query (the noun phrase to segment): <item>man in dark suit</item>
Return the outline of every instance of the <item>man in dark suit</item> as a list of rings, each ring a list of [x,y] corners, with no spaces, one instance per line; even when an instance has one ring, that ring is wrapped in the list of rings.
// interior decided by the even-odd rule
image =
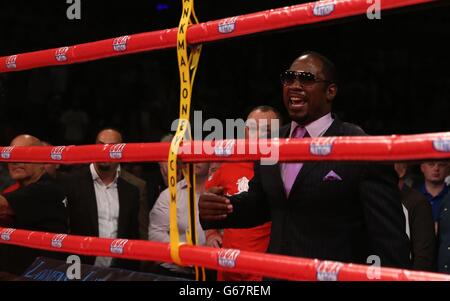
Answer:
[[[82,168],[67,176],[62,180],[67,191],[69,212],[70,234],[77,235],[113,238],[139,239],[138,213],[139,209],[139,189],[120,176],[120,165],[116,163],[93,163],[86,167]],[[137,269],[139,264],[135,261],[117,260],[107,257],[89,257],[82,259],[83,263],[104,267],[117,267],[131,269]],[[103,144],[116,144],[122,142],[122,135],[114,129],[105,129],[98,133],[96,143]]]
[[[250,183],[248,192],[227,198],[221,194],[223,188],[217,187],[202,195],[199,204],[200,218],[204,229],[213,228],[241,228],[252,227],[272,220],[271,235],[268,252],[285,255],[360,263],[366,263],[371,255],[379,256],[382,266],[389,266],[406,268],[410,266],[410,243],[405,231],[406,223],[402,209],[396,175],[392,165],[363,164],[327,161],[321,162],[287,163],[272,165],[255,164],[255,175]],[[361,128],[352,124],[343,122],[331,113],[332,102],[337,93],[337,78],[334,64],[320,54],[313,52],[306,52],[294,61],[290,68],[282,74],[283,100],[292,122],[280,130],[280,137],[288,137],[295,138],[329,136],[357,136],[366,135]]]
[[[67,233],[68,228],[67,221],[67,200],[63,190],[46,172],[44,164],[34,163],[23,163],[16,162],[12,163],[8,163],[8,169],[12,180],[16,181],[16,185],[10,186],[4,194],[0,194],[0,227],[6,227],[36,231],[56,233]],[[11,273],[17,275],[21,275],[33,262],[38,257],[42,256],[65,260],[66,254],[41,250],[6,244],[0,244],[0,271]],[[36,137],[29,135],[19,135],[12,140],[11,146],[15,147],[34,146],[42,146],[41,141]],[[4,232],[4,236],[9,236],[8,231]]]

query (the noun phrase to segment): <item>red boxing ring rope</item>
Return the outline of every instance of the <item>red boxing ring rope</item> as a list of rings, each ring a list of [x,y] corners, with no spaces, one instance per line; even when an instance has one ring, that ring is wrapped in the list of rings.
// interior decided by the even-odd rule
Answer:
[[[233,250],[184,245],[180,249],[180,256],[185,264],[292,280],[435,280],[450,281],[450,275],[445,275],[386,268],[380,268],[378,278],[370,266],[359,265]],[[306,139],[295,141],[288,139],[270,140],[268,146],[279,147],[279,161],[349,160],[354,161],[390,161],[450,158],[450,132],[432,134],[400,136],[356,137],[329,137]],[[195,44],[336,19],[364,14],[372,4],[366,0],[354,0],[338,1],[330,0],[297,5],[193,25],[189,28],[188,43]],[[9,56],[0,58],[0,73],[25,70],[41,67],[78,63],[127,54],[176,47],[177,28],[172,28],[82,44]],[[4,243],[53,251],[98,256],[106,256],[142,260],[160,260],[172,263],[169,244],[157,242],[87,237],[19,230],[0,227],[0,243]],[[124,162],[151,161],[166,161],[170,143],[132,143],[130,144],[45,147],[0,147],[0,162],[82,163],[111,161]],[[246,150],[251,149],[252,143],[240,141],[214,143],[212,154],[202,152],[205,142],[184,143],[189,152],[181,153],[179,157],[185,162],[214,161],[254,161],[265,157],[260,148],[254,153],[237,154],[240,145]],[[386,10],[415,5],[437,2],[433,0],[382,0],[381,9]]]
[[[450,275],[412,271],[380,267],[378,271],[370,266],[351,264],[345,264],[336,262],[251,252],[228,249],[220,249],[207,247],[183,245],[180,249],[180,256],[183,262],[187,265],[203,266],[209,268],[259,275],[290,280],[320,280],[357,281],[371,280],[390,281],[450,281]],[[21,246],[52,251],[94,256],[105,256],[141,260],[156,260],[168,262],[172,262],[170,254],[170,247],[168,243],[145,241],[88,237],[20,230],[0,227],[0,243],[6,243]]]
[[[203,23],[189,27],[187,38],[190,45],[280,29],[365,14],[372,4],[366,0],[330,0],[326,1],[314,2],[276,9]],[[131,35],[71,46],[0,57],[0,73],[6,72],[26,70],[40,67],[71,64],[84,62],[122,55],[160,49],[172,48],[176,46],[177,27],[169,29]],[[435,0],[382,0],[379,7],[383,10],[387,10],[414,5],[436,2]]]
[[[278,161],[318,161],[329,160],[352,161],[391,161],[437,159],[450,158],[450,132],[430,134],[350,137],[326,137],[297,139],[283,139],[261,140],[259,146],[254,142],[246,142],[242,140],[227,140],[215,142],[197,141],[186,143],[181,147],[180,159],[184,162],[227,161],[253,161],[269,158],[267,151],[277,147],[278,153]],[[27,162],[76,164],[83,163],[117,161],[115,162],[159,162],[166,161],[170,143],[130,143],[128,144],[104,145],[23,147],[0,147],[0,162]],[[204,149],[210,149],[210,152],[205,153]]]

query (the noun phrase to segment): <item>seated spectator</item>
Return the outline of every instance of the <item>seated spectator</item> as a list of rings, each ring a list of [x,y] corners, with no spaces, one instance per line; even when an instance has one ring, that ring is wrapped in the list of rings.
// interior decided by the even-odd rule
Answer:
[[[425,196],[418,191],[406,185],[405,180],[408,167],[407,163],[396,163],[395,168],[399,176],[399,186],[401,193],[401,200],[403,205],[407,210],[407,220],[409,228],[412,248],[412,268],[416,270],[429,271],[436,271],[436,242],[435,231],[431,207]]]
[[[271,222],[268,222],[252,228],[244,229],[223,229],[223,238],[218,230],[207,230],[207,244],[212,247],[219,247],[257,252],[266,252],[270,237]],[[232,163],[224,163],[211,175],[206,184],[207,190],[213,187],[222,187],[224,195],[233,195],[248,191],[248,182],[253,178],[254,162],[234,162]],[[246,139],[257,138],[263,138],[270,137],[271,130],[270,125],[273,120],[280,121],[280,115],[274,108],[267,106],[260,106],[253,109],[247,117]],[[236,273],[225,271],[218,271],[217,281],[258,281],[262,280],[262,276],[248,274]],[[262,128],[266,125],[270,126],[266,128]]]
[[[438,220],[440,207],[442,200],[448,192],[449,188],[445,184],[445,177],[448,175],[449,165],[447,162],[441,161],[428,161],[422,163],[420,167],[422,172],[424,176],[424,183],[419,187],[419,191],[424,195],[430,203],[432,207],[433,219],[436,223]]]
[[[152,209],[150,213],[149,240],[155,241],[170,242],[170,216],[169,212],[170,206],[170,193],[168,188],[161,193]],[[186,232],[189,226],[188,217],[188,191],[186,181],[183,179],[177,183],[177,219],[178,229],[180,236],[180,242],[186,242]],[[194,278],[194,270],[190,267],[179,266],[171,263],[160,263],[154,272],[175,277]],[[199,163],[194,165],[194,170],[196,178],[196,205],[198,205],[198,201],[200,194],[204,192],[204,186],[207,179],[209,167],[209,163]],[[196,215],[196,225],[198,244],[205,245],[205,234]],[[198,215],[198,207],[197,214]]]
[[[149,191],[148,196],[149,202],[148,206],[151,211],[157,199],[162,192],[168,187],[167,180],[168,176],[168,172],[167,161],[158,162],[156,168],[147,168],[151,171],[148,179],[149,187]],[[160,142],[171,142],[173,138],[173,134],[166,134],[161,138]],[[181,171],[181,166],[178,170],[177,178],[182,180],[183,175]]]
[[[44,164],[30,163],[9,163],[8,167],[11,178],[18,183],[17,189],[0,196],[0,225],[20,229],[36,231],[59,233],[67,233],[67,213],[66,208],[67,200],[63,191],[45,171]],[[65,255],[60,253],[56,253],[4,244],[0,244],[0,270],[10,273],[18,275],[22,274],[28,266],[30,266],[37,256],[53,257],[62,259]],[[42,146],[41,141],[35,137],[28,135],[20,135],[13,139],[10,146]]]
[[[48,163],[49,164],[44,164],[44,168],[47,174],[52,177],[55,178],[57,177],[57,173],[59,172],[60,164],[56,164]],[[46,141],[42,141],[42,145],[45,146],[53,146],[53,145]]]
[[[14,183],[14,182],[10,177],[5,163],[0,163],[0,193],[4,192],[5,189],[11,185],[15,184]]]
[[[130,183],[121,176],[120,164],[109,162],[92,163],[87,167],[76,170],[62,179],[67,192],[70,221],[70,233],[76,235],[110,238],[139,239],[139,232],[138,217],[140,196],[138,187]],[[140,262],[107,257],[85,257],[81,260],[87,264],[93,264],[99,267],[114,267],[137,270]],[[117,144],[122,142],[122,135],[116,130],[108,128],[99,132],[96,139],[96,144]]]

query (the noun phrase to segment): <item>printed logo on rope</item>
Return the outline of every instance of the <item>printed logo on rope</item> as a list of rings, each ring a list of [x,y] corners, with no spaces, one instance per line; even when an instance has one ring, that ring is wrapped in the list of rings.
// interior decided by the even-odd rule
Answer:
[[[218,264],[223,267],[230,268],[234,268],[236,265],[236,260],[240,253],[240,250],[234,249],[223,249],[218,252]]]
[[[58,234],[54,235],[51,241],[51,246],[55,248],[61,248],[63,245],[63,241],[67,236],[67,234]]]
[[[330,2],[322,1],[316,2],[316,3],[313,8],[313,13],[314,15],[319,17],[326,16],[330,15],[335,9],[335,5],[334,0]]]
[[[109,155],[111,159],[121,159],[123,155],[123,151],[126,145],[127,144],[114,144],[116,145],[112,145],[109,151]]]
[[[69,49],[69,47],[61,47],[55,51],[55,57],[56,61],[60,62],[64,62],[68,60],[67,55],[67,53]]]
[[[1,158],[7,160],[11,158],[11,153],[14,148],[14,146],[10,147],[3,147],[1,151]]]
[[[334,138],[330,138],[326,137],[327,138],[318,138],[318,140],[314,142],[311,142],[310,147],[310,153],[314,155],[321,156],[325,156],[329,155],[332,151],[333,148]]]
[[[340,271],[343,266],[343,264],[339,262],[327,261],[322,261],[318,266],[316,271],[317,273],[317,280],[320,281],[337,281],[338,277]]]
[[[117,52],[122,52],[127,50],[127,44],[130,38],[127,34],[126,36],[119,37],[114,39],[113,42],[113,50]]]
[[[225,34],[233,32],[235,30],[237,17],[233,17],[231,18],[227,18],[220,22],[219,21],[218,27],[218,31],[221,33]]]
[[[214,154],[217,156],[230,156],[234,153],[233,152],[235,141],[233,140],[223,140],[218,142],[217,141],[214,149]]]
[[[11,238],[12,233],[17,229],[9,228],[7,228],[2,231],[0,236],[2,240],[7,241],[9,241]]]
[[[17,55],[12,55],[8,57],[7,58],[5,64],[6,62],[6,68],[9,69],[16,69],[17,67],[16,63],[17,57]]]
[[[221,120],[214,118],[203,120],[203,116],[202,111],[194,111],[194,116],[192,126],[189,121],[185,121],[177,119],[172,122],[171,131],[176,131],[180,122],[184,122],[183,126],[189,127],[187,133],[193,129],[192,134],[193,141],[197,141],[197,143],[188,143],[180,145],[179,154],[203,154],[224,157],[231,156],[235,154],[261,154],[260,160],[262,165],[273,165],[277,163],[279,158],[279,143],[264,138],[269,136],[274,139],[279,137],[279,119],[263,120],[257,121],[253,119],[249,119],[245,121],[242,119],[226,119],[225,125]],[[249,136],[245,141],[243,141],[247,128]],[[184,141],[189,141],[190,137],[185,134]],[[249,144],[237,142],[239,141],[246,142]],[[204,133],[209,133],[205,138]],[[233,141],[235,139],[240,139],[237,141]]]
[[[125,245],[127,244],[128,240],[126,239],[117,239],[112,242],[110,246],[110,252],[114,254],[123,254]]]
[[[65,146],[56,146],[58,147],[53,147],[51,151],[51,159],[54,160],[59,161],[63,159],[63,158],[62,154],[65,148]]]
[[[436,151],[445,152],[450,152],[450,139],[443,139],[439,138],[433,141],[433,147]]]

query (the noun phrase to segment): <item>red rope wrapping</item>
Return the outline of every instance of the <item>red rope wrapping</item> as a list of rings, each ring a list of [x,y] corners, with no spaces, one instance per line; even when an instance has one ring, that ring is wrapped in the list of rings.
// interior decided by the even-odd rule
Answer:
[[[193,25],[188,29],[188,44],[195,44],[219,40],[302,25],[316,23],[358,15],[365,14],[373,4],[366,0],[332,0],[328,1],[314,2],[275,9]],[[71,64],[128,54],[161,49],[172,48],[176,46],[176,40],[177,28],[130,35],[71,46],[0,57],[0,72],[19,71],[41,67]],[[415,5],[436,2],[433,0],[383,0],[380,4],[381,10],[386,10]]]
[[[282,139],[270,142],[269,146],[279,145],[279,161],[350,160],[381,161],[425,159],[450,157],[450,133],[405,136],[353,137],[327,137],[292,141]],[[180,249],[180,256],[185,264],[292,280],[372,280],[371,267],[365,266],[242,251],[183,245]],[[195,44],[324,21],[365,14],[371,3],[364,0],[326,1],[308,3],[194,25],[189,28],[188,43]],[[176,28],[172,28],[82,44],[9,56],[0,58],[0,72],[18,71],[47,66],[63,65],[83,62],[133,53],[176,47]],[[171,261],[169,243],[86,237],[0,228],[0,243],[4,243],[53,251],[96,256],[107,256],[143,260]],[[49,147],[2,147],[0,151],[0,161],[15,162],[79,163],[109,161],[129,162],[146,161],[166,161],[170,143],[137,143],[131,144]],[[254,161],[264,157],[260,149],[254,154],[247,152],[239,155],[236,151],[243,143],[248,150],[252,144],[242,142],[230,143],[220,142],[213,147],[214,153],[192,152],[199,145],[201,150],[204,142],[195,142],[186,146],[191,152],[179,155],[184,162],[207,161]],[[378,280],[441,280],[450,281],[450,276],[423,272],[415,272],[381,267]],[[383,0],[380,5],[383,10],[433,2],[433,0]]]
[[[354,281],[373,280],[390,281],[394,280],[399,281],[450,281],[450,275],[411,271],[389,268],[380,268],[377,273],[372,266],[360,265],[318,260],[234,250],[230,249],[219,249],[207,247],[183,245],[180,249],[180,257],[185,265],[193,265],[220,270],[247,273],[288,280],[323,280]],[[105,256],[141,260],[172,262],[169,244],[159,242],[88,237],[20,230],[0,227],[0,243],[9,244],[64,253],[97,256]]]
[[[181,148],[179,158],[184,162],[221,161],[254,161],[270,157],[267,151],[271,151],[273,156],[276,148],[278,152],[279,161],[320,161],[324,160],[357,161],[389,161],[439,159],[450,158],[450,132],[427,134],[381,136],[345,137],[327,137],[296,139],[283,139],[263,140],[252,142],[241,140],[227,140],[214,142],[202,141],[184,143]],[[0,147],[0,162],[31,162],[75,164],[79,163],[102,162],[114,161],[119,162],[157,162],[166,161],[170,143],[131,143],[127,144],[70,146],[42,147]]]

